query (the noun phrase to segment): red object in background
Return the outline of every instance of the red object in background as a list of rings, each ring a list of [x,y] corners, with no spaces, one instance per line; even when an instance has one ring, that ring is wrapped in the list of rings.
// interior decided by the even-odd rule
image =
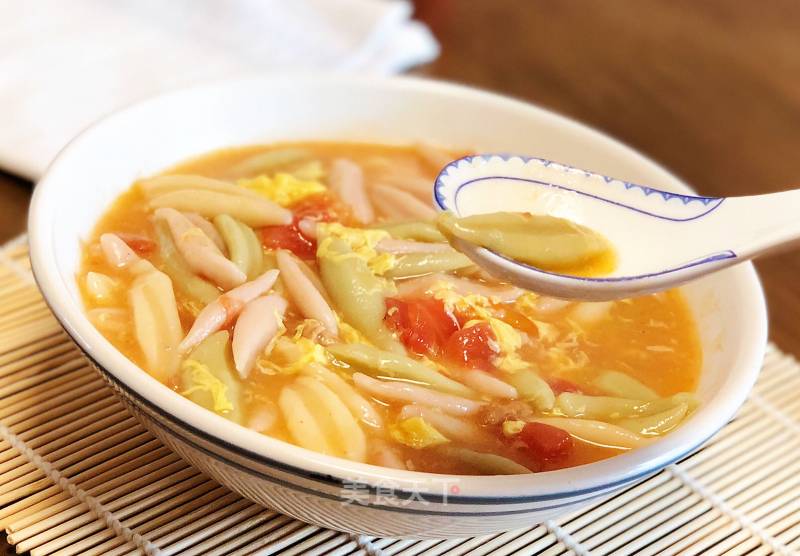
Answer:
[[[402,343],[410,350],[418,355],[435,356],[439,355],[449,339],[459,328],[458,322],[452,314],[448,313],[440,299],[424,298],[409,300],[388,298],[386,302],[387,312],[385,318],[386,325],[396,331]]]
[[[496,347],[497,339],[490,325],[482,322],[456,332],[450,336],[444,349],[444,357],[449,361],[462,367],[470,369],[482,369],[487,370],[493,368],[491,360],[497,354]]]
[[[532,422],[525,425],[519,435],[519,437],[528,448],[534,457],[540,461],[556,461],[566,458],[572,452],[574,445],[573,438],[564,430],[548,425],[542,423]]]

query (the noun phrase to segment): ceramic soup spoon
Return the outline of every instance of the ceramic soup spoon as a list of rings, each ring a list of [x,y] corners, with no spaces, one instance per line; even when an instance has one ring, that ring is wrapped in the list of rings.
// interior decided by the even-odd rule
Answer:
[[[600,233],[612,244],[616,254],[616,265],[609,274],[590,277],[567,275],[535,268],[461,239],[453,240],[456,247],[492,274],[524,288],[556,297],[598,301],[629,297],[664,290],[749,259],[800,238],[800,190],[746,197],[719,198],[677,194],[612,178],[538,158],[487,154],[466,157],[452,162],[441,171],[434,185],[434,201],[439,210],[452,212],[458,217],[497,212],[525,212],[565,218]]]

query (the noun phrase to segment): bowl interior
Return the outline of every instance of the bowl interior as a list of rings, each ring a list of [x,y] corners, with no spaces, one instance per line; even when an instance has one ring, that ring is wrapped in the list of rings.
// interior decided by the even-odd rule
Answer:
[[[159,171],[183,159],[222,147],[293,140],[343,140],[397,143],[424,141],[486,151],[534,155],[667,190],[685,192],[688,188],[667,171],[623,145],[581,125],[523,103],[461,87],[413,79],[287,76],[240,81],[181,91],[138,104],[94,125],[64,150],[36,189],[29,225],[34,271],[48,301],[71,335],[109,371],[133,389],[196,426],[259,453],[292,461],[302,456],[303,466],[334,474],[355,471],[367,479],[389,475],[398,480],[422,474],[380,469],[314,454],[237,427],[169,391],[121,356],[91,325],[83,315],[75,277],[80,262],[80,240],[87,237],[102,212],[136,179]],[[462,483],[462,494],[518,494],[519,490],[567,488],[553,478],[559,475],[573,487],[636,474],[676,459],[718,430],[740,405],[755,378],[766,341],[765,309],[758,281],[749,262],[688,285],[684,289],[700,329],[704,350],[704,369],[699,394],[703,404],[687,424],[650,447],[581,468],[553,472],[547,481],[529,477],[524,484],[514,477],[480,478]]]

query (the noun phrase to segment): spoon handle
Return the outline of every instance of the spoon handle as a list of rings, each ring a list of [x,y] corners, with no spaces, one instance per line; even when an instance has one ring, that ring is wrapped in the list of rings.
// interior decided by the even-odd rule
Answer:
[[[739,259],[748,259],[789,245],[800,240],[800,189],[754,196],[726,198],[712,214],[701,222],[702,230],[697,230],[701,236],[695,236],[694,241],[711,242],[720,248],[732,250]]]

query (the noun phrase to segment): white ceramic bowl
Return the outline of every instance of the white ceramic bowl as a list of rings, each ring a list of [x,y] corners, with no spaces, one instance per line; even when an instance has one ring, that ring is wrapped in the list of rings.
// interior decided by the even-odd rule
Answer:
[[[410,78],[360,78],[341,76],[278,76],[216,84],[160,96],[126,108],[90,127],[61,152],[35,190],[29,221],[32,266],[44,296],[64,328],[136,415],[160,439],[196,467],[251,500],[316,525],[374,535],[426,537],[468,536],[528,526],[574,509],[654,473],[691,452],[722,427],[743,402],[759,371],[766,340],[766,312],[760,285],[749,262],[688,285],[685,290],[701,332],[704,355],[700,408],[683,426],[648,447],[600,462],[558,471],[523,476],[453,477],[381,468],[318,454],[250,431],[196,405],[159,383],[122,355],[91,325],[84,314],[75,279],[80,259],[80,244],[108,205],[137,178],[155,173],[181,160],[221,147],[290,140],[319,139],[405,143],[420,140],[455,146],[534,155],[669,190],[684,192],[689,188],[653,162],[603,134],[529,104],[459,86]]]

